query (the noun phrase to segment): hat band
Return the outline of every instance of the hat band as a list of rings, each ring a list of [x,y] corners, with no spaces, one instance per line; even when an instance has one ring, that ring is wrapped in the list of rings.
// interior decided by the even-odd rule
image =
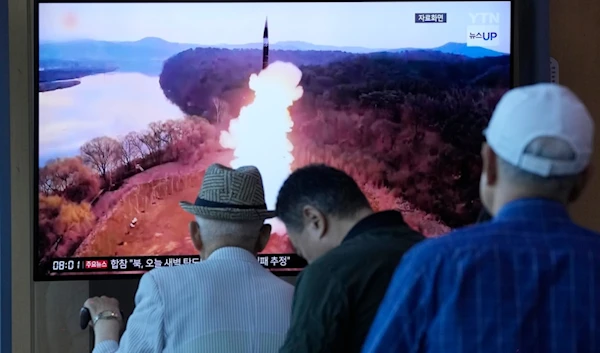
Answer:
[[[194,203],[195,206],[214,208],[224,208],[243,209],[267,210],[266,204],[254,205],[245,205],[225,203],[210,201],[197,197]]]

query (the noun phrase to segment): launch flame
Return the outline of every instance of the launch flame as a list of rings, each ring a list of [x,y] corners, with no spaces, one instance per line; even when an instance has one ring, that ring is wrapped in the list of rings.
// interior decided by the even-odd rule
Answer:
[[[224,148],[234,149],[234,158],[231,164],[231,168],[238,168],[245,165],[255,165],[260,171],[263,178],[266,202],[269,209],[274,209],[278,190],[291,172],[293,144],[288,140],[288,133],[292,130],[293,122],[289,112],[289,107],[303,95],[303,89],[299,85],[302,74],[299,68],[290,63],[280,62],[274,62],[258,74],[252,74],[249,81],[249,86],[255,93],[255,98],[252,103],[242,108],[238,117],[231,120],[228,131],[221,132],[220,143]]]

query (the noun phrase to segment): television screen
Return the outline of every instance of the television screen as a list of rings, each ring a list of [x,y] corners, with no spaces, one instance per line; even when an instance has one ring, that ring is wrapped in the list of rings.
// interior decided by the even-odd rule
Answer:
[[[229,166],[256,165],[263,175],[268,206],[273,209],[279,187],[292,170],[311,163],[323,163],[345,170],[360,184],[375,210],[399,209],[410,226],[432,237],[474,222],[481,207],[478,197],[481,133],[500,97],[511,86],[511,1],[403,2],[291,3],[39,3],[35,18],[38,91],[36,95],[36,183],[35,280],[44,280],[116,275],[137,275],[156,267],[183,265],[199,261],[188,233],[188,223],[194,218],[179,207],[179,200],[195,200],[206,168],[214,162]],[[295,253],[283,225],[274,219],[272,238],[256,260],[277,274],[292,274],[306,265]]]

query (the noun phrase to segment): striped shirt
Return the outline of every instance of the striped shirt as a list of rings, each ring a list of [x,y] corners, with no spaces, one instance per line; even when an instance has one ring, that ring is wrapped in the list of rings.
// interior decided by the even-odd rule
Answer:
[[[537,199],[524,199],[507,204],[491,222],[462,229],[447,236],[426,241],[415,247],[404,257],[395,274],[363,349],[364,353],[400,352],[407,353],[427,352],[528,353],[583,353],[600,352],[600,235],[575,225],[570,219],[563,205],[552,201]]]
[[[113,341],[102,341],[94,348],[93,353],[135,352],[154,353],[163,352],[198,353],[276,353],[283,343],[289,326],[293,291],[293,286],[278,278],[260,265],[253,254],[240,248],[226,247],[214,251],[207,260],[195,264],[151,270],[142,277],[135,299],[135,310],[128,320],[126,329],[120,343]]]

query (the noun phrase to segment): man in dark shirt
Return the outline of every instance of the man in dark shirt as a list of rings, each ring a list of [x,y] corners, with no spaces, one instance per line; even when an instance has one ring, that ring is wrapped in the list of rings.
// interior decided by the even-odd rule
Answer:
[[[368,201],[353,179],[342,171],[323,165],[312,165],[296,170],[286,181],[279,192],[276,208],[277,215],[285,224],[291,240],[299,254],[308,260],[309,265],[299,276],[294,295],[291,325],[285,342],[280,352],[311,353],[359,352],[368,332],[395,268],[402,256],[411,246],[424,239],[422,235],[410,229],[398,211],[373,212]]]

